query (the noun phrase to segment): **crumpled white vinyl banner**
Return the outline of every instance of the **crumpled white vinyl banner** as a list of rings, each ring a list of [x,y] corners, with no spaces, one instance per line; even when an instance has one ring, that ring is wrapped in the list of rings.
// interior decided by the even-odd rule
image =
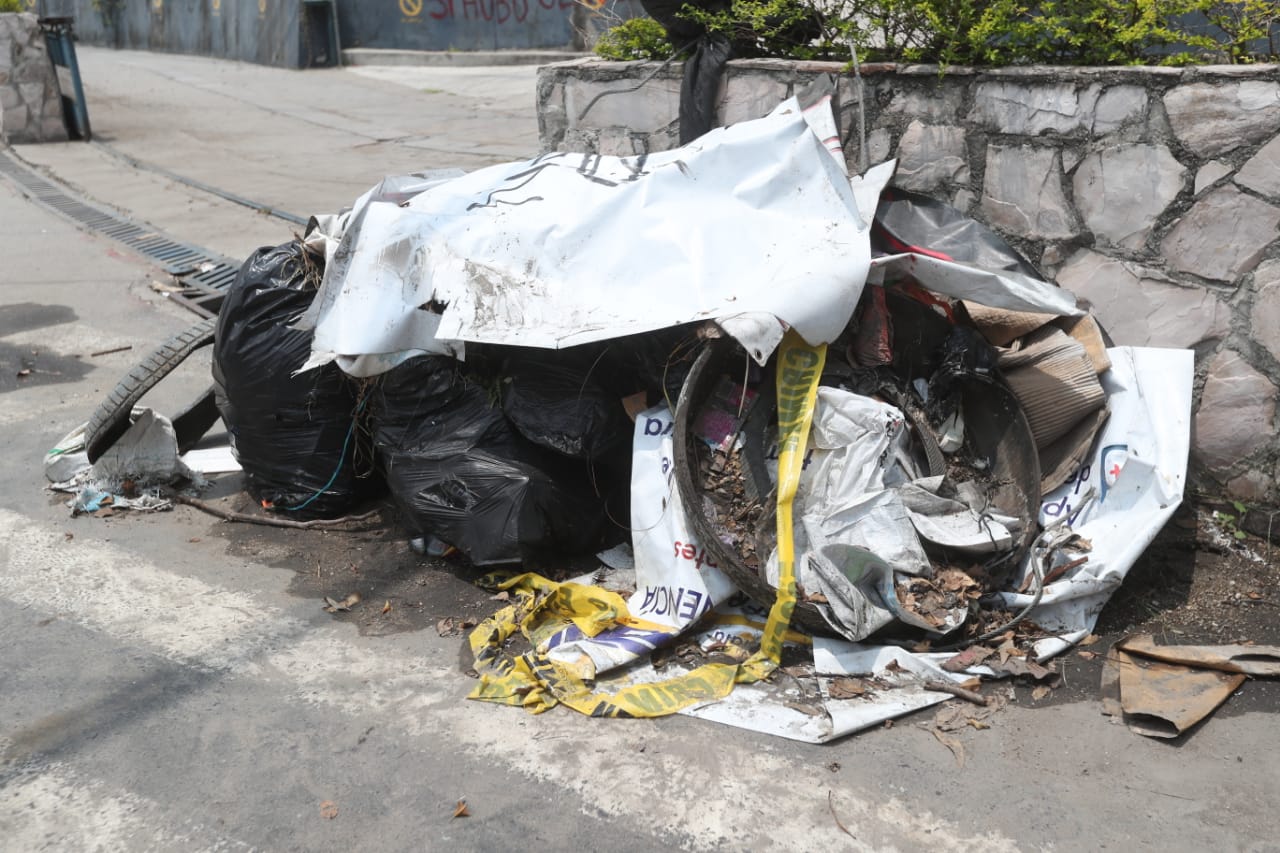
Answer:
[[[548,658],[577,666],[587,678],[633,662],[671,641],[736,592],[736,587],[712,560],[691,529],[674,482],[673,450],[674,416],[665,404],[640,413],[636,420],[633,447],[631,494],[632,543],[635,567],[635,590],[628,602],[629,613],[653,627],[620,626],[587,638],[577,626],[570,625],[547,641]]]
[[[1103,607],[1135,562],[1176,509],[1183,497],[1189,448],[1194,354],[1191,350],[1120,347],[1107,350],[1113,366],[1102,377],[1112,415],[1073,480],[1043,497],[1039,522],[1048,526],[1065,516],[1070,529],[1091,542],[1088,562],[1069,576],[1047,585],[1040,603],[1026,617],[1058,635],[1037,642],[1036,655],[1042,660],[1064,651],[1091,632]],[[947,699],[949,695],[927,689],[924,681],[960,681],[968,676],[940,669],[953,652],[914,653],[894,645],[878,646],[825,637],[813,637],[814,664],[825,699],[821,714],[803,713],[790,704],[785,681],[739,686],[725,699],[686,708],[682,714],[806,742],[824,743]],[[895,672],[902,681],[901,689],[875,692],[856,701],[831,700],[826,692],[832,677],[875,675],[885,679]],[[629,669],[627,677],[636,682],[665,678],[646,664]],[[1016,613],[1032,602],[1032,595],[1005,592],[1005,606]]]
[[[861,211],[851,183],[792,97],[765,118],[714,130],[680,149],[628,158],[562,153],[486,168],[428,189],[401,206],[374,201],[360,208],[347,226],[312,311],[299,326],[315,329],[310,367],[334,360],[355,376],[382,372],[413,352],[459,352],[458,340],[557,348],[705,320],[717,320],[763,363],[788,324],[810,343],[830,342],[847,326],[870,265],[869,225],[875,206]],[[861,199],[877,197],[881,186],[862,189]]]

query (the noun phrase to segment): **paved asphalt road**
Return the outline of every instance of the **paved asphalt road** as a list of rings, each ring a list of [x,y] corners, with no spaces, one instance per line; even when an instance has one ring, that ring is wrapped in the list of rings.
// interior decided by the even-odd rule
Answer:
[[[1173,744],[1143,739],[1101,716],[1095,699],[1008,707],[988,730],[963,732],[964,766],[914,718],[826,746],[807,746],[679,717],[653,721],[595,721],[560,708],[541,716],[463,701],[472,683],[459,672],[459,637],[439,637],[433,626],[378,634],[328,616],[298,580],[336,554],[381,548],[365,570],[388,554],[407,566],[398,580],[465,599],[467,586],[436,566],[417,565],[400,543],[348,542],[334,535],[245,531],[183,507],[164,515],[74,519],[42,483],[42,452],[82,420],[142,351],[192,319],[150,286],[164,273],[112,240],[78,230],[0,178],[0,422],[6,439],[0,474],[0,851],[65,850],[984,850],[1280,850],[1280,739],[1273,714],[1224,709],[1187,740]],[[301,215],[338,210],[384,174],[448,165],[468,168],[537,154],[532,68],[280,70],[202,59],[80,48],[94,130],[109,148],[78,143],[19,147],[15,154],[99,203],[116,207],[170,235],[234,257],[288,238],[292,225],[125,163],[118,154]],[[155,394],[158,407],[174,406],[207,384],[207,362],[196,360]],[[458,799],[466,799],[471,817],[452,818]]]

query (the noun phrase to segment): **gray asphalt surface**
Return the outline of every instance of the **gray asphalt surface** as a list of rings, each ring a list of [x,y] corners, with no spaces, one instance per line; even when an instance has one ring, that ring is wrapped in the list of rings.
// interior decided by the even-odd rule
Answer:
[[[494,850],[504,849],[945,850],[1280,850],[1280,745],[1273,712],[1221,713],[1179,743],[1148,741],[1107,720],[1092,699],[1037,708],[1025,696],[992,719],[992,728],[960,733],[964,765],[925,728],[929,713],[826,746],[808,746],[679,717],[650,721],[597,721],[559,708],[541,716],[463,700],[473,683],[459,671],[459,637],[440,637],[432,628],[375,635],[334,619],[293,583],[308,558],[337,547],[335,535],[243,532],[185,507],[166,514],[71,519],[61,497],[43,489],[42,454],[81,421],[143,351],[193,319],[150,286],[163,272],[111,240],[79,230],[0,180],[0,420],[6,440],[0,492],[0,850]],[[202,59],[80,48],[94,131],[103,142],[143,162],[300,215],[337,211],[385,174],[450,166],[469,168],[537,154],[532,68],[369,68],[296,72]],[[234,257],[288,238],[293,225],[126,164],[101,145],[19,146],[15,154],[88,197],[177,237]],[[207,384],[207,359],[195,359],[155,393],[161,410],[178,406]],[[443,570],[399,556],[426,583]],[[451,817],[464,798],[471,817]]]

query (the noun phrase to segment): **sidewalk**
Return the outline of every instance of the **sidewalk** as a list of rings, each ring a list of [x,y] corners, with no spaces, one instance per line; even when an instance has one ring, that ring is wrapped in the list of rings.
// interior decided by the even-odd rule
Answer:
[[[340,210],[386,175],[443,167],[470,169],[538,154],[534,91],[537,66],[473,67],[372,67],[295,71],[196,57],[81,47],[78,52],[96,142],[14,147],[17,154],[100,203],[112,205],[183,240],[235,257],[287,238],[287,224],[144,170],[133,169],[111,153],[112,148],[137,160],[303,217]]]

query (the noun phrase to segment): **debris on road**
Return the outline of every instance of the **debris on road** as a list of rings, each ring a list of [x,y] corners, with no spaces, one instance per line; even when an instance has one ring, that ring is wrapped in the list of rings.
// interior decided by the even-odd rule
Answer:
[[[592,716],[659,716],[676,712],[819,743],[958,697],[973,728],[1003,706],[974,679],[1023,678],[1042,699],[1061,678],[1050,658],[1090,636],[1100,609],[1182,499],[1189,445],[1192,351],[1109,346],[1098,322],[989,229],[934,200],[889,187],[893,162],[850,177],[838,147],[829,96],[786,101],[766,118],[713,131],[684,148],[629,158],[557,153],[469,174],[390,177],[343,214],[315,218],[301,239],[259,250],[245,262],[218,319],[214,343],[215,397],[249,492],[271,517],[327,519],[386,493],[415,552],[436,557],[456,550],[472,565],[499,568],[483,582],[502,606],[469,634],[479,682],[471,696],[540,712],[562,703]],[[604,567],[567,581],[511,568],[595,554]],[[471,626],[450,616],[436,623],[441,637]],[[325,599],[329,613],[350,610],[356,600]]]
[[[1108,653],[1103,669],[1101,690],[1104,714],[1122,719],[1133,732],[1153,737],[1174,738],[1183,734],[1207,717],[1233,694],[1249,677],[1280,677],[1280,647],[1239,644],[1220,646],[1158,645],[1151,635],[1138,635],[1118,641]]]
[[[324,597],[325,607],[325,611],[330,613],[341,612],[347,612],[359,604],[362,599],[361,595],[357,592],[353,592],[340,601],[336,600],[328,596]]]

